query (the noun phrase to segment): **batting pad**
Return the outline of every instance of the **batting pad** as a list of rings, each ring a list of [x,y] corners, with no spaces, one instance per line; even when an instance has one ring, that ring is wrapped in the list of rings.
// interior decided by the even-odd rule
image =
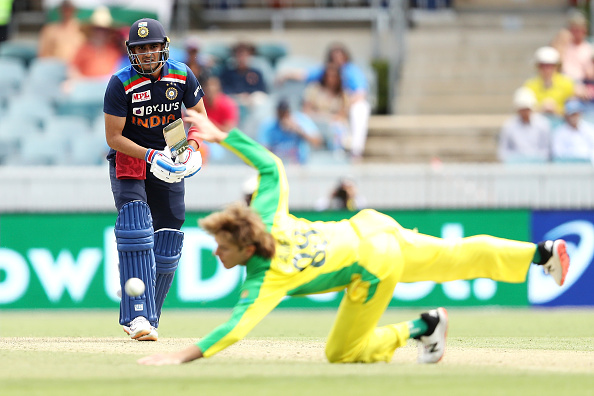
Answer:
[[[139,316],[143,316],[151,322],[157,321],[155,305],[155,262],[153,250],[154,242],[152,220],[149,205],[141,201],[133,201],[124,205],[120,211],[116,222],[115,231],[119,260],[120,282],[122,297],[120,304],[120,324],[127,325],[133,319]],[[125,293],[125,282],[132,277],[140,278],[145,284],[145,292],[140,296],[132,297]]]
[[[157,315],[157,320],[151,323],[154,327],[158,327],[158,323],[164,301],[173,281],[175,271],[176,271],[181,254],[184,235],[181,231],[173,229],[160,229],[154,233],[154,254],[156,266],[156,277],[155,300]]]

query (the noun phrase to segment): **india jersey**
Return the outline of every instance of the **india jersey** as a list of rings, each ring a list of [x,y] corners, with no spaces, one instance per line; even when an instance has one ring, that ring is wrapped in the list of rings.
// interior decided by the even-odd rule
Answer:
[[[187,108],[194,107],[204,95],[203,91],[198,81],[188,67],[183,63],[172,60],[167,60],[162,69],[159,79],[143,76],[137,73],[132,66],[125,67],[112,76],[105,93],[104,106],[104,113],[120,117],[126,117],[126,123],[122,134],[141,146],[158,150],[162,150],[166,145],[163,135],[163,127],[182,117],[182,103]]]

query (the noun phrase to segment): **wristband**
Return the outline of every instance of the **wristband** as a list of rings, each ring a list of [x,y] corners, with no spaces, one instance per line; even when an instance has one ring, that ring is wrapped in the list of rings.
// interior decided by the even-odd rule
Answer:
[[[188,131],[188,135],[187,140],[196,142],[196,143],[199,149],[200,145],[200,143],[201,139],[199,137],[195,136],[198,132],[198,128],[195,126],[191,126]]]

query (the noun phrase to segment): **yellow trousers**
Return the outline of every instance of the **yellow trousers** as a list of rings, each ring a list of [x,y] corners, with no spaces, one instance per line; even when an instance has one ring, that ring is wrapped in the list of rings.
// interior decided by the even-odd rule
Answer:
[[[377,323],[391,300],[395,286],[399,282],[433,281],[438,283],[463,279],[488,278],[498,281],[517,283],[524,281],[537,246],[531,243],[509,240],[483,235],[454,240],[447,240],[421,234],[405,229],[390,217],[372,210],[364,210],[350,220],[360,239],[359,254],[359,264],[380,279],[372,298],[367,300],[369,285],[354,275],[339,308],[336,320],[329,335],[326,350],[326,356],[330,362],[365,362],[390,361],[396,348],[404,346],[410,336],[407,322],[377,327]]]

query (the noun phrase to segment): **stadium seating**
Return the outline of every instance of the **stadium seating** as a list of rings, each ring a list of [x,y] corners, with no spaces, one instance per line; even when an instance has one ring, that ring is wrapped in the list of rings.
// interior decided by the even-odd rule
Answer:
[[[76,81],[73,85],[72,90],[68,95],[58,98],[57,105],[57,112],[61,115],[76,115],[85,117],[90,121],[95,119],[98,115],[102,113],[103,105],[103,99],[108,81],[103,79],[82,79]]]
[[[6,102],[10,98],[16,95],[26,75],[26,69],[23,63],[19,59],[4,58],[0,58],[0,106]]]
[[[263,57],[267,58],[272,66],[275,67],[278,60],[288,55],[288,50],[286,45],[281,43],[257,43],[256,46],[256,54]]]
[[[14,41],[7,41],[0,44],[0,58],[18,59],[24,64],[27,68],[33,60],[37,57],[37,49],[35,45]]]
[[[41,127],[45,119],[49,118],[55,114],[55,110],[50,102],[46,100],[41,96],[37,96],[28,94],[24,94],[11,99],[8,108],[7,116],[14,119],[28,120],[36,122],[38,127]]]

